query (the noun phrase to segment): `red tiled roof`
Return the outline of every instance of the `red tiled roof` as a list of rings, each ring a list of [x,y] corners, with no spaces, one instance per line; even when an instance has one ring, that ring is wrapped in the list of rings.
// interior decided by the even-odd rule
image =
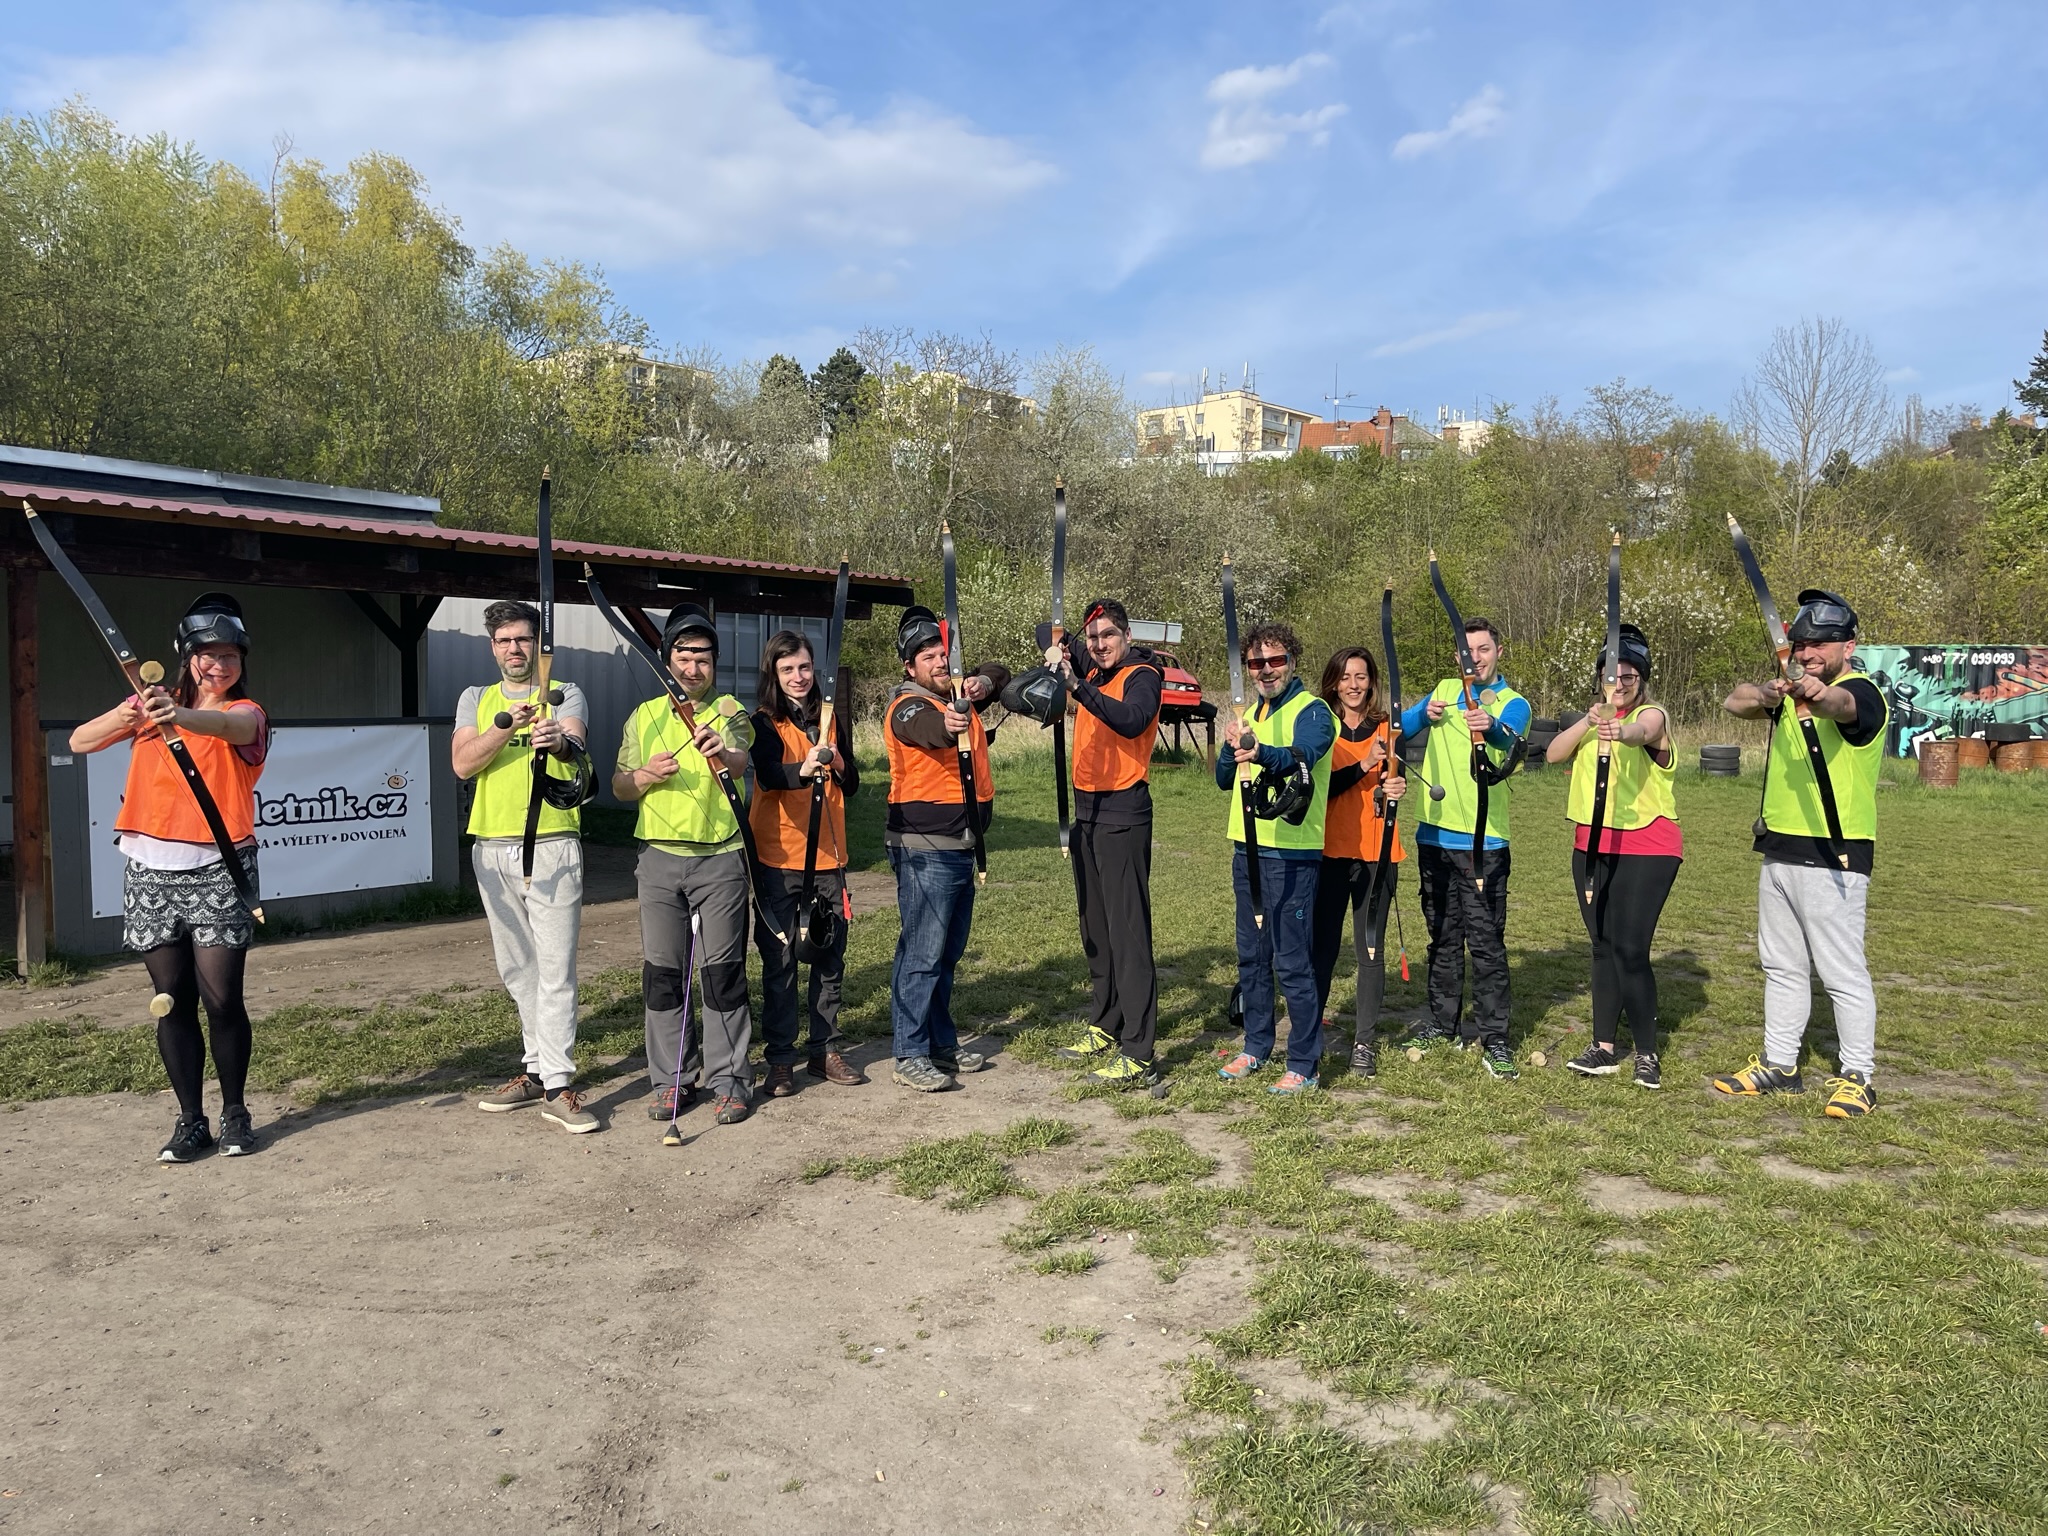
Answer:
[[[1366,421],[1305,423],[1301,429],[1300,451],[1319,451],[1328,447],[1371,444],[1376,447],[1381,446],[1381,438],[1374,422]]]
[[[439,527],[429,523],[242,506],[0,481],[0,503],[16,507],[25,498],[38,508],[94,515],[106,511],[134,513],[149,521],[211,525],[231,524],[304,530],[372,543],[498,553],[537,552],[536,536]],[[554,548],[557,558],[601,561],[605,564],[679,571],[760,572],[833,579],[837,570],[768,562],[555,539]],[[893,575],[855,572],[852,579],[910,589],[907,581]]]

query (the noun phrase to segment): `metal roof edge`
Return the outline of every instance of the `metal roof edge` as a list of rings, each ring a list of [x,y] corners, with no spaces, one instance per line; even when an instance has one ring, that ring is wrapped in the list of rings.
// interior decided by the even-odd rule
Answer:
[[[0,443],[0,466],[19,465],[76,481],[75,488],[116,490],[126,487],[204,487],[224,499],[253,497],[275,502],[306,504],[306,509],[352,507],[412,522],[434,522],[442,508],[438,498],[249,475],[50,450]]]

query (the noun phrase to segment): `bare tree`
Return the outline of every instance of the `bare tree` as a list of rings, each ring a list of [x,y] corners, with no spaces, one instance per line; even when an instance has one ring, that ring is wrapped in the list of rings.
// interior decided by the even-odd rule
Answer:
[[[1827,463],[1839,453],[1856,462],[1880,447],[1893,423],[1881,365],[1867,338],[1833,317],[1819,317],[1778,329],[1735,399],[1735,415],[1751,445],[1768,453],[1783,469],[1771,492],[1782,520],[1791,528],[1791,556],[1797,560],[1801,536]]]
[[[1632,536],[1654,532],[1643,512],[1646,507],[1652,514],[1672,484],[1673,459],[1662,440],[1673,424],[1675,412],[1671,397],[1646,386],[1632,386],[1619,375],[1612,383],[1590,388],[1580,419],[1587,434],[1598,445],[1606,462],[1606,476],[1615,507],[1613,522]]]

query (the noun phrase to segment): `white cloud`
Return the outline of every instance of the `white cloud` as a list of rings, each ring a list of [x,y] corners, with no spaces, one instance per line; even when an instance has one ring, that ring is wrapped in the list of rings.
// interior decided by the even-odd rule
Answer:
[[[1408,133],[1400,137],[1392,147],[1393,158],[1400,160],[1417,158],[1460,140],[1488,137],[1497,131],[1504,118],[1504,95],[1498,87],[1489,84],[1455,111],[1445,127]]]
[[[1337,102],[1297,112],[1275,112],[1267,100],[1294,87],[1311,73],[1330,66],[1330,56],[1311,52],[1284,65],[1240,67],[1213,77],[1205,92],[1208,100],[1216,105],[1201,153],[1201,165],[1209,170],[1234,169],[1268,160],[1280,154],[1297,134],[1317,148],[1329,142],[1329,125],[1344,115],[1348,107]]]
[[[1517,311],[1502,310],[1469,313],[1448,326],[1419,333],[1375,347],[1369,355],[1375,357],[1390,357],[1406,355],[1466,339],[1511,325],[1520,318]]]
[[[869,251],[902,248],[974,225],[1056,175],[1019,145],[928,106],[902,102],[863,119],[839,111],[824,94],[761,55],[742,52],[701,18],[651,11],[451,24],[424,10],[366,0],[248,0],[198,15],[192,35],[165,55],[116,54],[51,60],[14,98],[56,101],[80,93],[131,132],[167,131],[218,157],[267,168],[275,135],[290,134],[296,153],[338,164],[374,147],[404,157],[426,176],[437,199],[462,213],[472,239],[513,241],[543,253],[574,253],[629,268],[811,245]]]

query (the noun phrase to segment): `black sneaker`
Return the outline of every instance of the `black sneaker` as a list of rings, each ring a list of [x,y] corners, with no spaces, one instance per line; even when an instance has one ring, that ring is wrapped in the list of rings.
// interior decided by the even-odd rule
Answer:
[[[1503,1041],[1486,1043],[1481,1047],[1483,1067],[1493,1078],[1501,1080],[1515,1080],[1519,1078],[1519,1071],[1509,1046]]]
[[[1654,1053],[1638,1051],[1635,1056],[1633,1084],[1640,1088],[1655,1090],[1661,1088],[1660,1058]]]
[[[261,1144],[253,1129],[250,1114],[244,1105],[224,1107],[221,1117],[221,1126],[218,1146],[223,1156],[231,1157],[251,1154],[258,1150]]]
[[[1350,1059],[1350,1068],[1353,1073],[1370,1079],[1376,1077],[1377,1067],[1377,1039],[1368,1039],[1354,1043]]]
[[[1584,1076],[1606,1076],[1618,1073],[1620,1066],[1620,1057],[1612,1048],[1595,1042],[1579,1055],[1566,1062],[1567,1069]]]
[[[179,1117],[170,1138],[159,1153],[159,1161],[166,1163],[182,1163],[194,1160],[213,1148],[215,1144],[205,1114]]]

